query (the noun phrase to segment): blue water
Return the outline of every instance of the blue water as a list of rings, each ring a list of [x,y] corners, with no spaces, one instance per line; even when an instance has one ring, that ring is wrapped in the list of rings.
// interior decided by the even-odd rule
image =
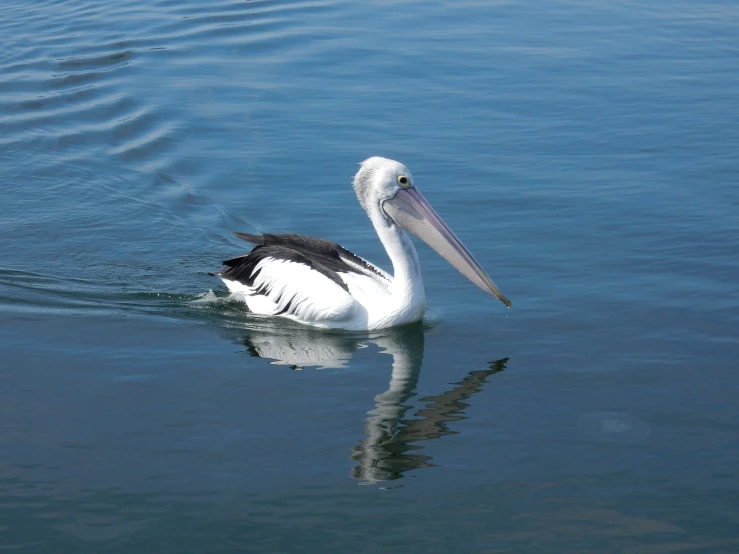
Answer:
[[[333,2],[52,1],[5,0],[0,22],[0,548],[24,553],[87,552],[532,552],[725,553],[739,550],[739,331],[739,71],[739,11],[733,2]],[[358,162],[374,154],[405,162],[422,191],[513,302],[511,310],[483,294],[423,244],[418,244],[430,310],[425,323],[376,333],[323,333],[247,316],[208,272],[247,247],[231,231],[297,232],[331,239],[390,270],[388,262],[350,187]]]

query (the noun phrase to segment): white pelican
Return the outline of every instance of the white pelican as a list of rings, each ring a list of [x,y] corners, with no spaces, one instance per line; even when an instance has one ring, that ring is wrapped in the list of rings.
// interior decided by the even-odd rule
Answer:
[[[354,330],[374,330],[420,321],[424,315],[426,300],[417,253],[406,231],[423,240],[478,287],[510,307],[509,303],[471,254],[420,193],[409,170],[400,162],[380,157],[372,157],[361,163],[353,183],[359,202],[367,213],[392,263],[393,271],[391,275],[333,242],[294,234],[271,234],[257,235],[234,233],[240,238],[257,245],[250,253],[224,261],[224,267],[215,275],[222,279],[230,291],[242,295],[249,311],[261,315],[280,316],[315,327]]]

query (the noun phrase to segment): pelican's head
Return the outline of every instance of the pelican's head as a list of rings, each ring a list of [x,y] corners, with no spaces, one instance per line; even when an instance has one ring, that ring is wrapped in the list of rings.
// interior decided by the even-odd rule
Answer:
[[[363,162],[354,179],[354,187],[360,203],[370,216],[375,212],[379,213],[391,223],[411,233],[424,241],[466,277],[481,289],[510,307],[510,301],[505,298],[469,251],[440,217],[417,189],[411,173],[403,164],[390,159],[379,157],[371,157]]]
[[[354,188],[360,203],[367,212],[371,205],[381,206],[384,201],[392,199],[402,187],[412,186],[413,178],[406,166],[394,160],[381,157],[371,157],[361,163],[360,168],[354,179]]]

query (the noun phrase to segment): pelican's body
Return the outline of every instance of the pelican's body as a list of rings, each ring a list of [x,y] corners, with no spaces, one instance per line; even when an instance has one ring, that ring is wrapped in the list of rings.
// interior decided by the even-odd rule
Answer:
[[[354,187],[361,205],[367,213],[392,263],[393,271],[391,275],[333,242],[299,235],[252,235],[237,233],[239,237],[258,245],[249,253],[224,262],[224,268],[215,274],[222,279],[232,293],[241,294],[249,310],[256,314],[285,317],[315,327],[357,330],[374,330],[420,321],[424,315],[426,300],[417,253],[406,230],[418,235],[483,290],[509,304],[467,250],[422,197],[413,184],[412,176],[405,166],[392,160],[375,157],[364,161],[354,180]]]

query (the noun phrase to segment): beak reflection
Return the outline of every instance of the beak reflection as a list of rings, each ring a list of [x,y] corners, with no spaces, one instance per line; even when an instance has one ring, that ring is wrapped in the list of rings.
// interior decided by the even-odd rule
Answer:
[[[489,377],[505,369],[508,358],[487,363],[487,369],[469,371],[448,390],[440,394],[413,401],[421,372],[424,350],[424,332],[422,323],[388,329],[369,335],[356,336],[299,329],[276,329],[272,332],[251,332],[241,339],[251,355],[268,359],[272,364],[287,365],[296,370],[311,366],[323,368],[345,367],[357,349],[372,345],[380,349],[379,353],[392,355],[392,371],[387,391],[374,396],[375,407],[368,412],[364,427],[364,437],[352,449],[351,458],[357,464],[352,468],[351,477],[369,483],[399,479],[406,471],[434,466],[432,458],[421,453],[421,442],[461,432],[449,427],[452,423],[466,419],[465,411],[469,406],[470,399],[483,388]]]

